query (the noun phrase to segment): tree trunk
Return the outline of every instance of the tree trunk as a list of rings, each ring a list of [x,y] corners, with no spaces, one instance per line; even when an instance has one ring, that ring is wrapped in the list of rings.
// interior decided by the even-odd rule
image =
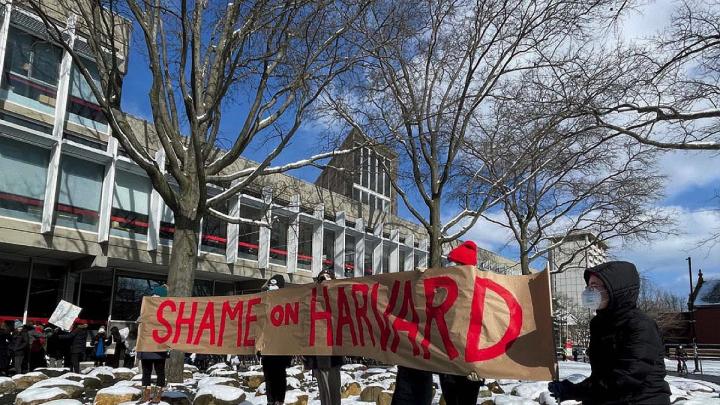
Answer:
[[[168,274],[168,295],[173,296],[191,296],[194,283],[195,271],[198,259],[198,246],[200,226],[200,218],[189,218],[180,214],[175,214],[175,230]],[[184,352],[172,350],[166,365],[166,373],[168,382],[183,383]]]
[[[527,246],[527,241],[526,237],[527,231],[524,227],[520,229],[520,239],[519,243],[520,251],[520,257],[521,271],[523,275],[527,275],[531,274],[529,264],[529,254]]]
[[[433,206],[430,209],[430,229],[428,229],[429,241],[429,255],[428,268],[434,268],[441,267],[442,263],[442,238],[441,231],[440,204],[440,200],[432,202]]]

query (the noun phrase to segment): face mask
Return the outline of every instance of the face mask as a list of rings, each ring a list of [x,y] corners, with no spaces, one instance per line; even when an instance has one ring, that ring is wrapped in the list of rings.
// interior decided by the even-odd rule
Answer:
[[[585,307],[592,310],[597,310],[600,306],[602,302],[602,296],[600,291],[593,289],[586,288],[581,294],[581,304]]]
[[[276,285],[270,285],[268,288],[269,291],[278,290],[279,290],[279,287]]]

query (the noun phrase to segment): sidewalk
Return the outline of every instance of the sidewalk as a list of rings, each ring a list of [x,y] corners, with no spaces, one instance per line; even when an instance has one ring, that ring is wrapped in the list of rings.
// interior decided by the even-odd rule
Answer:
[[[676,377],[685,378],[695,380],[699,380],[709,382],[720,385],[720,376],[718,375],[701,374],[697,373],[696,374],[690,373],[686,375],[681,375],[675,372],[668,371],[667,374]]]

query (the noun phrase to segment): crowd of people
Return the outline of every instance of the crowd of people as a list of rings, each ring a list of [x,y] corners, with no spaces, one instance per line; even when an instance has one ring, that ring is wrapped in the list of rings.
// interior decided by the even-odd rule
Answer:
[[[641,282],[635,266],[627,262],[609,262],[586,270],[584,275],[587,287],[582,294],[582,304],[596,313],[590,324],[590,345],[583,355],[588,357],[593,372],[585,381],[574,383],[568,380],[551,382],[547,388],[558,401],[575,400],[588,404],[670,404],[670,388],[665,379],[664,346],[656,323],[636,307]],[[96,366],[105,365],[135,364],[123,336],[115,326],[107,333],[101,326],[92,337],[89,351],[86,346],[90,335],[86,324],[77,324],[72,331],[67,332],[37,324],[28,326],[17,320],[12,331],[4,324],[0,325],[0,374],[7,375],[12,367],[17,374],[48,365],[47,359],[52,359],[50,366],[62,365],[80,373],[80,363],[89,352]],[[430,405],[433,398],[433,372],[398,366],[392,405]],[[302,356],[303,363],[317,381],[321,405],[341,405],[341,384],[340,369],[344,358],[337,356]],[[294,357],[258,353],[263,368],[268,405],[284,404],[287,381],[286,369],[291,366]],[[165,385],[165,364],[168,352],[137,352],[142,372],[143,401],[158,403]],[[439,374],[439,382],[447,405],[475,404],[484,379],[474,372],[466,376]],[[477,265],[477,246],[469,240],[448,253],[449,265]],[[262,288],[266,291],[278,290],[286,286],[282,275],[274,275]],[[206,370],[212,359],[210,355],[189,355],[185,360],[194,363]],[[322,271],[314,280],[318,285],[335,278],[331,271]],[[228,357],[226,361],[236,367],[241,363],[238,357]],[[679,369],[684,360],[679,352]],[[151,379],[153,372],[157,376],[154,385]],[[153,295],[167,295],[167,290]]]

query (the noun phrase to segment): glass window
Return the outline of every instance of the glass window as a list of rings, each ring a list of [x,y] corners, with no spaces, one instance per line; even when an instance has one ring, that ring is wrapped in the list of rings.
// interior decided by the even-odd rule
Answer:
[[[370,241],[366,240],[365,247],[364,270],[365,275],[374,275],[373,266],[373,252],[375,248],[375,244],[371,243]]]
[[[46,184],[47,170],[49,162],[49,151],[35,146],[6,138],[0,136],[0,214],[28,220],[41,221]],[[22,172],[22,177],[16,174]]]
[[[195,279],[192,292],[192,296],[199,297],[213,296],[213,281],[207,280],[201,280]]]
[[[407,256],[407,252],[404,250],[400,249],[399,252],[399,271],[405,271],[405,263]]]
[[[108,123],[92,91],[91,87],[74,62],[71,71],[71,77],[67,109],[68,120],[73,123],[85,126],[104,133],[108,132]],[[83,58],[83,63],[93,79],[94,84],[100,89],[102,85],[96,63]]]
[[[329,229],[324,228],[323,237],[323,251],[324,259],[322,265],[322,269],[330,271],[334,273],[334,268],[335,246],[334,247],[335,239],[335,232]]]
[[[150,197],[152,188],[150,182],[146,177],[118,170],[115,176],[115,187],[112,206],[111,217],[111,234],[119,236],[135,238],[145,240],[148,232],[148,217]]]
[[[62,279],[65,275],[65,268],[58,266],[53,266],[41,264],[36,264],[33,266],[32,281],[30,289],[30,295],[28,303],[28,317],[49,318],[57,305],[61,297],[62,289],[60,288]]]
[[[384,178],[385,176],[384,187],[384,194],[389,197],[391,197],[391,181],[388,174],[387,173],[383,173]]]
[[[361,177],[360,182],[362,186],[367,187],[368,185],[368,175],[369,177],[368,168],[369,162],[368,153],[368,149],[366,148],[361,149],[362,155],[360,175]]]
[[[376,167],[377,163],[376,158],[376,154],[374,153],[370,153],[369,167],[370,179],[368,188],[373,191],[377,191],[376,179],[377,169]]]
[[[238,244],[238,256],[243,259],[258,260],[259,236],[259,225],[240,223],[239,225]],[[255,220],[262,220],[263,214],[263,210],[243,203],[241,203],[240,210],[240,216],[243,218]]]
[[[344,262],[345,278],[354,277],[355,259],[355,237],[346,234],[345,241],[345,258]]]
[[[165,281],[159,278],[154,279],[123,276],[118,276],[117,279],[114,297],[112,319],[119,320],[135,321],[139,317],[141,307],[142,297],[152,295],[154,290],[158,289]]]
[[[382,259],[382,273],[389,273],[390,271],[390,247],[385,245],[383,246]]]
[[[91,323],[104,323],[107,319],[109,315],[113,273],[109,270],[93,270],[82,273],[81,283],[79,287],[80,295],[78,305],[83,308],[79,318],[94,321]]]
[[[307,270],[311,270],[312,260],[313,232],[313,225],[311,224],[300,222],[298,241],[298,268]]]
[[[63,155],[61,159],[58,202],[56,206],[56,225],[65,226],[88,231],[97,231],[104,173],[104,166],[70,156]]]
[[[270,256],[270,262],[274,264],[283,265],[283,266],[287,264],[287,237],[289,222],[287,218],[283,217],[277,217],[272,224],[271,233]]]
[[[174,216],[173,212],[171,208],[164,204],[163,205],[163,211],[161,219],[160,232],[159,231],[160,239],[161,243],[171,245],[174,237],[175,229],[174,220]]]
[[[214,286],[214,290],[213,295],[218,296],[224,296],[235,295],[235,284],[231,282],[224,282],[216,281]]]
[[[28,287],[29,263],[27,262],[12,261],[3,259],[2,265],[0,268],[0,283],[3,287],[2,305],[0,305],[0,317],[5,320],[22,319],[24,309],[26,292]]]
[[[9,32],[2,83],[2,98],[50,115],[54,114],[60,63],[62,56],[62,49],[48,42],[22,30],[11,26]]]
[[[204,251],[223,255],[226,253],[227,235],[227,223],[211,215],[206,215],[203,219],[201,249]],[[221,207],[220,211],[224,213],[228,212],[226,204],[225,207]]]

